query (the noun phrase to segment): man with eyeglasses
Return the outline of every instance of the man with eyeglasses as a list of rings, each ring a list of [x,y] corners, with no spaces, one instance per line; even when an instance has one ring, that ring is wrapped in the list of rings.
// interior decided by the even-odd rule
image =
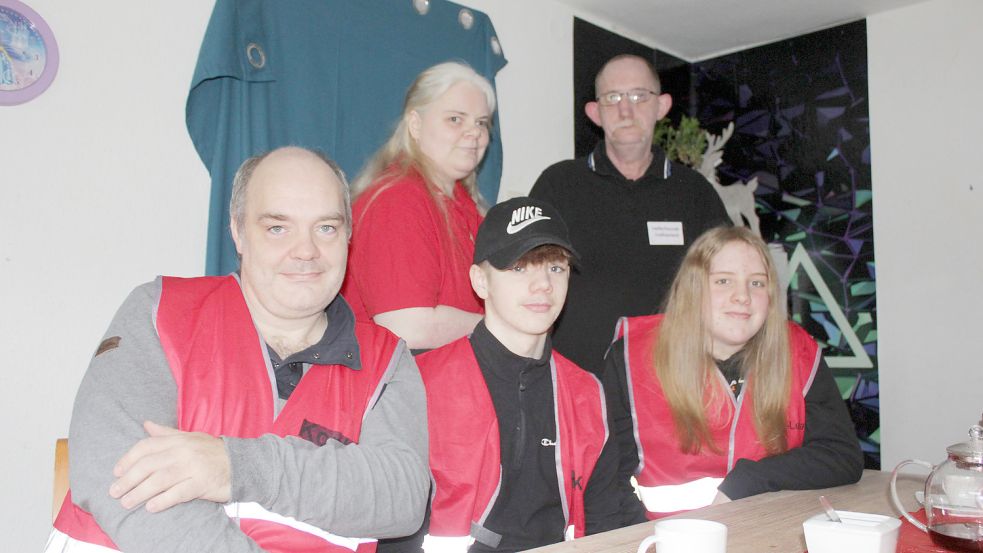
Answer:
[[[566,310],[557,322],[553,339],[555,348],[582,367],[599,374],[618,317],[659,313],[662,301],[687,247],[707,229],[730,222],[720,198],[704,177],[681,164],[670,161],[659,147],[652,144],[654,127],[668,112],[673,102],[669,94],[661,93],[659,77],[649,60],[633,55],[619,55],[607,61],[595,78],[595,99],[584,106],[587,117],[604,130],[604,138],[586,158],[562,161],[544,170],[529,195],[549,202],[557,208],[570,228],[571,238],[581,255],[581,263],[571,276]]]

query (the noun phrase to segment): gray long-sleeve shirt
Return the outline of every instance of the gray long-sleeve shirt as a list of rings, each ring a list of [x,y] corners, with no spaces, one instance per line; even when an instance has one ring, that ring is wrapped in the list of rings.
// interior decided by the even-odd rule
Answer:
[[[397,365],[381,396],[363,421],[359,444],[344,445],[333,440],[320,447],[300,438],[265,435],[255,439],[223,438],[232,468],[232,501],[255,501],[268,510],[306,522],[337,535],[356,537],[391,537],[410,534],[420,526],[429,487],[425,393],[415,363],[402,341],[397,349]],[[108,493],[114,464],[135,443],[146,436],[141,424],[146,420],[176,426],[177,389],[154,327],[153,312],[160,295],[160,280],[137,287],[118,310],[105,337],[119,337],[118,346],[95,356],[82,382],[75,403],[70,432],[70,479],[73,501],[94,516],[104,530],[124,552],[195,551],[223,552],[260,550],[225,513],[222,504],[198,499],[152,515],[140,507],[125,511]]]

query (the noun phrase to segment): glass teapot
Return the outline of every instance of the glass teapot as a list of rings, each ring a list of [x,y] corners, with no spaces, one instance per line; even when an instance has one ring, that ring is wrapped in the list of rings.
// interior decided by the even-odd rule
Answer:
[[[948,459],[936,466],[921,460],[906,460],[899,463],[892,473],[891,484],[891,496],[896,508],[915,526],[929,534],[935,544],[956,551],[983,552],[983,420],[969,429],[970,440],[947,447]],[[927,524],[923,524],[910,515],[903,507],[897,495],[896,482],[899,469],[908,464],[916,464],[933,470],[925,482],[924,502]]]

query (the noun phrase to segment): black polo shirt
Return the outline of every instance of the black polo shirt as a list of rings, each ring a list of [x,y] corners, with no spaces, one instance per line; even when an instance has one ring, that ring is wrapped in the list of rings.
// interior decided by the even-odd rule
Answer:
[[[606,154],[605,145],[602,141],[589,156],[557,163],[543,171],[529,195],[547,201],[558,209],[570,230],[571,243],[581,256],[571,276],[565,308],[553,332],[553,346],[581,367],[599,374],[602,367],[603,355],[613,338],[617,317],[651,314],[661,312],[661,304],[688,246],[707,229],[731,222],[717,193],[703,176],[683,165],[668,160],[662,150],[653,146],[653,161],[640,179],[629,180],[619,173]],[[673,240],[662,232],[666,229],[681,229],[682,245],[659,244]]]
[[[267,345],[267,350],[275,376],[280,408],[290,396],[302,377],[312,364],[327,365],[343,365],[355,370],[361,370],[361,362],[359,346],[354,332],[355,318],[352,309],[340,294],[325,308],[328,324],[319,341],[305,349],[290,355],[285,359],[281,359],[274,349]]]

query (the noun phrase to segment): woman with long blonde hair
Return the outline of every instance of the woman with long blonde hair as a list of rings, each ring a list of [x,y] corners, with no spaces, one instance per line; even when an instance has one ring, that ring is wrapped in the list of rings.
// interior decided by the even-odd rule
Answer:
[[[863,471],[863,458],[847,410],[818,344],[800,327],[786,319],[776,272],[765,243],[744,227],[721,227],[709,230],[691,245],[671,286],[663,314],[622,319],[618,324],[617,339],[606,357],[605,381],[622,458],[620,479],[625,486],[634,473],[649,518],[780,489],[816,489],[856,482]],[[638,505],[626,505],[626,516],[638,518]]]
[[[482,317],[482,305],[470,286],[468,275],[474,249],[474,237],[482,218],[476,183],[477,168],[488,146],[496,96],[489,82],[464,63],[447,62],[425,69],[409,87],[401,116],[392,135],[354,180],[353,231],[346,279],[342,292],[359,318],[370,319],[396,333],[413,349],[432,349],[468,334]]]

